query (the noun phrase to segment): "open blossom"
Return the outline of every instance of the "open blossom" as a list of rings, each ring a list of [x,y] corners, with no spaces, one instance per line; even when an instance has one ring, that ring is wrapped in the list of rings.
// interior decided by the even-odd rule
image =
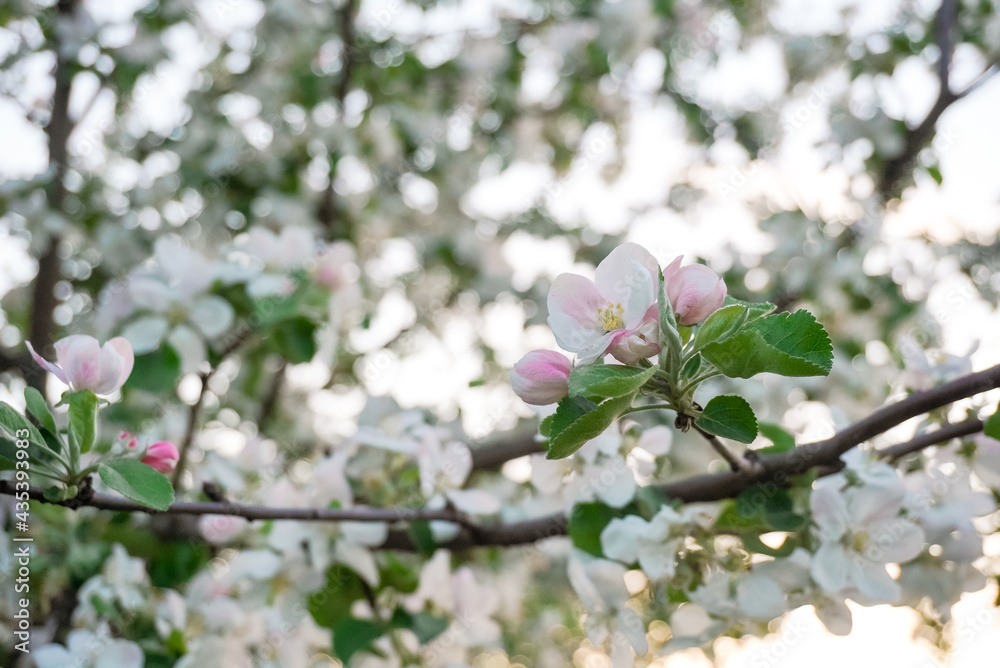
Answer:
[[[696,264],[680,267],[683,258],[679,256],[663,270],[666,294],[676,315],[679,324],[689,326],[703,322],[723,305],[727,292],[724,281],[707,266],[700,264]]]
[[[820,545],[811,564],[812,578],[827,592],[834,593],[851,587],[879,602],[896,602],[900,597],[900,586],[886,571],[885,564],[906,562],[916,557],[924,546],[924,531],[909,518],[900,516],[905,494],[904,486],[866,485],[841,489],[829,479],[811,493],[811,506],[814,520],[818,526]]]
[[[683,508],[680,513],[669,506],[664,506],[648,521],[634,514],[611,520],[600,535],[602,550],[607,557],[628,564],[637,562],[650,578],[657,579],[673,577],[675,573],[675,561],[679,550],[695,525],[706,525],[714,521],[712,515],[705,507],[694,505]]]
[[[168,441],[160,441],[151,445],[147,448],[146,455],[140,460],[161,473],[170,473],[175,469],[179,456],[178,448],[172,443]]]
[[[549,324],[558,343],[563,349],[577,354],[581,364],[589,364],[609,352],[624,364],[633,364],[640,359],[651,357],[659,352],[658,335],[658,311],[655,297],[659,268],[655,260],[646,250],[634,243],[625,243],[613,250],[597,267],[595,282],[579,275],[565,273],[558,276],[553,283],[548,296]]]
[[[37,363],[75,390],[88,389],[99,395],[109,395],[120,389],[132,372],[134,361],[133,348],[124,337],[115,337],[101,346],[96,338],[84,335],[72,335],[57,341],[54,345],[56,352],[57,364],[50,363],[39,355],[33,348],[30,342],[26,342],[30,352]]]
[[[511,382],[514,392],[526,403],[536,405],[546,405],[555,403],[568,395],[568,380],[572,367],[572,362],[560,353],[547,350],[535,350],[530,352],[514,365],[511,374]]]
[[[328,247],[316,257],[316,266],[312,273],[314,280],[332,292],[340,289],[347,284],[355,282],[360,272],[357,265],[357,257],[353,246],[347,242],[336,242]]]

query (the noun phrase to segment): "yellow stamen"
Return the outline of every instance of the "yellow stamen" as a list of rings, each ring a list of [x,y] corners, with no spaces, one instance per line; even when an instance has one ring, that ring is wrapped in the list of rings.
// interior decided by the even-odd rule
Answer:
[[[860,531],[852,535],[851,540],[851,546],[855,552],[861,553],[866,550],[870,542],[870,537],[866,531]]]
[[[623,306],[619,303],[613,305],[609,303],[605,309],[597,308],[597,321],[603,326],[606,332],[613,331],[624,327],[623,315],[624,311]]]

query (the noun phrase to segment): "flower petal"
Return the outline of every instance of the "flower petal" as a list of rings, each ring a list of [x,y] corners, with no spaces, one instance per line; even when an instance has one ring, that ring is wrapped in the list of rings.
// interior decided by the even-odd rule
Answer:
[[[784,613],[786,609],[785,594],[776,582],[767,576],[751,573],[744,578],[736,587],[736,596],[738,604],[743,611],[751,617],[765,621],[771,621]]]
[[[888,573],[883,564],[877,563],[862,558],[850,559],[850,577],[855,587],[862,593],[878,602],[891,603],[898,601],[901,595],[901,588]]]
[[[549,291],[547,302],[549,314],[548,322],[559,345],[566,350],[576,352],[593,341],[593,333],[604,334],[604,328],[598,321],[598,310],[606,306],[604,301],[593,282],[580,275],[564,273],[556,277]]]
[[[814,520],[819,527],[821,536],[829,540],[837,540],[848,530],[849,520],[847,512],[847,507],[840,492],[832,486],[828,485],[816,487],[811,494],[810,505]]]
[[[629,564],[635,562],[639,555],[639,541],[646,533],[649,527],[648,523],[640,517],[633,515],[628,515],[623,518],[615,518],[601,531],[600,540],[602,550],[606,557]]]
[[[56,342],[55,347],[59,364],[63,369],[71,387],[76,390],[93,388],[97,383],[100,377],[101,366],[100,353],[101,349],[98,340],[92,337],[83,335],[73,335]]]
[[[847,585],[848,569],[848,556],[843,548],[836,543],[824,542],[816,552],[811,563],[811,573],[813,580],[825,590],[832,593],[840,591]]]
[[[873,562],[888,563],[902,563],[913,559],[922,552],[925,541],[924,531],[910,520],[906,518],[890,518],[871,523],[868,530],[872,543],[865,552],[865,556]]]
[[[63,370],[56,364],[49,362],[39,355],[34,349],[30,341],[25,342],[30,353],[34,360],[41,366],[56,376],[59,380],[68,385],[69,383]]]
[[[150,352],[158,348],[167,332],[169,324],[166,318],[159,316],[152,316],[138,319],[129,324],[122,333],[123,337],[130,342],[135,354],[142,354]]]
[[[233,322],[235,313],[231,304],[221,297],[210,295],[201,299],[189,313],[190,321],[209,339],[214,339],[229,329]]]
[[[623,284],[623,279],[633,277],[633,267],[636,262],[647,271],[651,286],[658,283],[659,267],[655,259],[646,249],[639,245],[631,242],[627,242],[618,246],[605,257],[598,266],[595,273],[595,281],[597,288],[606,301],[614,303],[620,302],[624,304],[627,299],[627,285]]]

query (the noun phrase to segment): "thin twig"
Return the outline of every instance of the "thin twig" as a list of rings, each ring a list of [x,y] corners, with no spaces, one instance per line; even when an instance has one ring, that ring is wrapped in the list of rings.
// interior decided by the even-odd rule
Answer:
[[[223,361],[240,348],[251,337],[253,329],[245,326],[232,338],[220,354],[219,362],[200,376],[201,386],[197,400],[190,408],[185,433],[179,447],[179,457],[171,481],[173,488],[177,490],[186,465],[189,453],[196,433],[207,392],[209,383],[219,369]]]
[[[172,504],[167,511],[159,511],[135,502],[115,496],[93,493],[90,498],[79,506],[119,512],[138,512],[150,514],[189,515],[196,516],[214,514],[241,517],[250,520],[285,520],[331,522],[355,521],[362,522],[380,522],[445,521],[458,523],[464,526],[474,524],[465,515],[450,508],[432,509],[410,508],[376,508],[360,506],[349,508],[312,508],[255,506],[224,502],[179,502]],[[54,505],[71,507],[77,499],[55,502],[46,499],[42,488],[33,485],[29,489],[29,498]],[[0,494],[15,495],[15,487],[12,481],[0,480]]]
[[[744,473],[749,473],[751,470],[749,464],[730,452],[726,446],[714,435],[694,424],[694,429],[700,433],[708,442],[711,446],[729,465],[733,472]]]
[[[345,100],[349,92],[357,60],[355,32],[355,22],[358,9],[358,0],[344,0],[337,13],[338,33],[341,43],[342,65],[339,80],[333,94],[339,106],[339,113],[343,116]],[[331,240],[340,236],[334,232],[337,218],[337,207],[335,187],[335,176],[333,165],[330,165],[329,181],[323,193],[317,212],[317,219],[326,231],[327,240]]]

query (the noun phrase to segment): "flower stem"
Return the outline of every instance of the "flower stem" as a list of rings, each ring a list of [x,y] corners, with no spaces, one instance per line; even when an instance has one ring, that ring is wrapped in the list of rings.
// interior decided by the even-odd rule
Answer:
[[[642,411],[658,409],[662,409],[677,410],[672,403],[665,403],[663,404],[655,404],[636,407],[631,408],[622,413],[622,415],[626,415]]]

